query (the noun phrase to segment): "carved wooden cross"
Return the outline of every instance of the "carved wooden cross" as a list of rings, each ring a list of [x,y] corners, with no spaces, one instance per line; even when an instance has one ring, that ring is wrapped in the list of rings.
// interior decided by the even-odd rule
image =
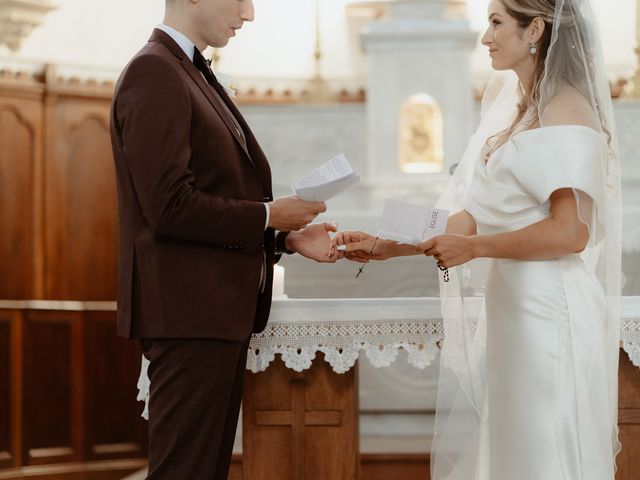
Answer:
[[[291,426],[292,431],[291,442],[291,465],[295,480],[304,480],[305,476],[305,427],[328,426],[339,427],[343,423],[343,411],[306,411],[305,404],[305,394],[306,382],[301,379],[291,380],[291,411],[255,411],[254,422],[256,426]]]

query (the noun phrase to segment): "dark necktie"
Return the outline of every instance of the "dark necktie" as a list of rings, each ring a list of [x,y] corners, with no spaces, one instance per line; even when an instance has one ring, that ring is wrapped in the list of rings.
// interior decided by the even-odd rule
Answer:
[[[219,84],[210,67],[211,60],[206,59],[196,47],[194,50],[194,56],[193,60],[194,64],[203,75],[206,80],[212,88],[213,94],[217,97],[226,113],[242,139],[243,142],[246,146],[246,139],[243,131],[239,123],[215,87]]]
[[[217,81],[210,67],[211,61],[207,59],[200,53],[198,49],[194,49],[194,55],[193,62],[196,67],[200,70],[210,84],[213,84]]]

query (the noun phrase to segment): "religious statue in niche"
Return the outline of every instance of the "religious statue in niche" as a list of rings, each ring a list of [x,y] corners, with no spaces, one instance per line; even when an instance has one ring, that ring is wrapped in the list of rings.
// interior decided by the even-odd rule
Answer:
[[[443,148],[443,122],[441,109],[437,102],[430,96],[424,93],[409,97],[402,105],[400,114],[399,131],[399,166],[401,171],[405,173],[427,173],[442,172],[444,155]]]

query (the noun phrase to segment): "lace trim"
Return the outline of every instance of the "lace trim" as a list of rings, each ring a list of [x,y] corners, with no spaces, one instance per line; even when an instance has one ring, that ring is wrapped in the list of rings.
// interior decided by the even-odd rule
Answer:
[[[409,363],[419,368],[424,368],[432,362],[437,351],[436,344],[443,336],[443,323],[439,320],[427,320],[423,322],[336,322],[293,324],[272,323],[261,333],[253,337],[249,349],[247,368],[255,373],[265,370],[274,359],[276,354],[280,354],[286,366],[295,371],[303,371],[310,367],[318,352],[324,353],[326,360],[336,373],[344,373],[352,368],[363,350],[371,363],[376,367],[390,366],[395,360],[401,348],[407,350]]]
[[[622,342],[622,347],[629,357],[629,359],[636,367],[640,368],[640,343]]]
[[[407,351],[408,355],[407,360],[410,365],[423,370],[434,361],[438,351],[437,339],[431,343],[425,343],[417,344],[405,342],[390,344],[353,343],[342,347],[335,347],[320,345],[303,347],[299,346],[280,346],[271,348],[249,349],[247,364],[247,369],[255,373],[265,371],[278,353],[287,368],[299,372],[309,369],[318,352],[323,353],[325,361],[331,366],[334,372],[341,374],[348,372],[353,367],[363,351],[372,365],[377,368],[387,367],[395,362],[401,349]]]
[[[323,353],[325,360],[337,374],[347,373],[354,365],[363,352],[372,365],[377,368],[388,367],[396,361],[401,349],[406,350],[408,363],[416,368],[423,369],[432,364],[438,354],[439,344],[444,335],[444,328],[441,319],[420,321],[411,320],[406,322],[396,321],[350,322],[338,321],[319,323],[272,323],[261,333],[254,336],[251,341],[247,361],[247,369],[255,373],[265,371],[278,354],[289,369],[299,372],[309,369],[318,352]],[[621,320],[621,338],[624,349],[635,366],[640,367],[640,317],[628,317]],[[147,373],[149,363],[143,356],[138,386],[137,400],[146,402],[142,417],[148,418],[149,381]]]
[[[626,342],[640,344],[640,316],[638,317],[627,317],[621,319],[621,341]]]
[[[621,320],[621,338],[624,350],[628,355],[630,360],[636,367],[640,368],[640,317],[626,317]]]

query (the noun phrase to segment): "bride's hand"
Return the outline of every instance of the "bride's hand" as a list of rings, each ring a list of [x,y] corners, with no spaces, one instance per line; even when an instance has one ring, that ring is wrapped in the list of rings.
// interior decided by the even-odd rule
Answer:
[[[347,231],[341,232],[335,237],[334,242],[336,246],[344,246],[342,251],[345,259],[362,263],[367,263],[371,260],[384,260],[392,257],[392,246],[395,242],[376,238],[375,236],[362,232]]]
[[[449,234],[435,237],[419,244],[416,249],[428,256],[432,256],[444,267],[454,267],[466,263],[475,258],[472,237],[458,234]]]

